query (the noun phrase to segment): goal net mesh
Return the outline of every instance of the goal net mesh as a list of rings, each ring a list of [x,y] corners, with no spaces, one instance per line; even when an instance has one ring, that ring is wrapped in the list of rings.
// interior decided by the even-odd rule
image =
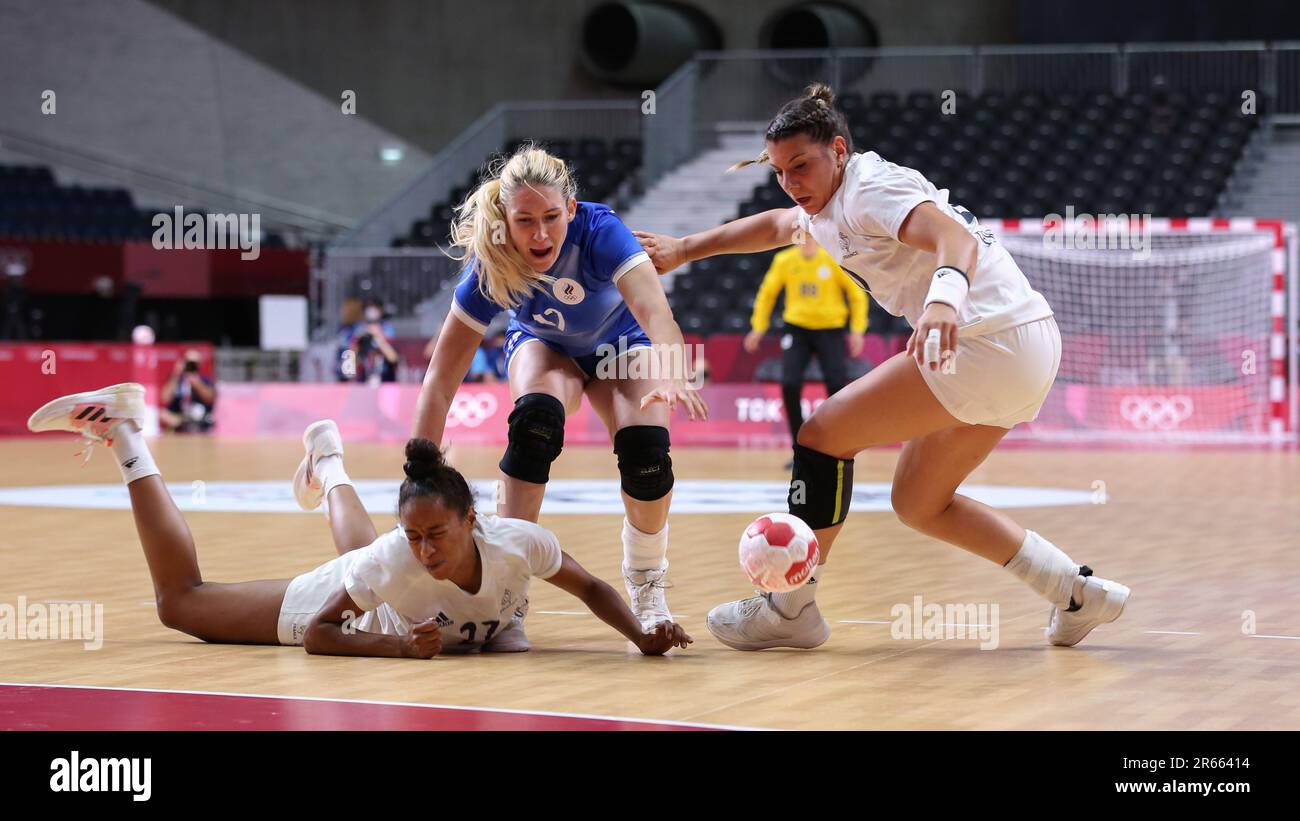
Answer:
[[[1035,439],[1227,442],[1267,439],[1271,414],[1269,397],[1271,308],[1273,293],[1273,235],[1265,232],[1187,232],[1144,235],[1145,248],[1095,248],[1077,237],[1059,243],[1044,235],[1000,232],[1000,238],[1033,285],[1052,305],[1063,340],[1062,363],[1051,396],[1028,431]]]

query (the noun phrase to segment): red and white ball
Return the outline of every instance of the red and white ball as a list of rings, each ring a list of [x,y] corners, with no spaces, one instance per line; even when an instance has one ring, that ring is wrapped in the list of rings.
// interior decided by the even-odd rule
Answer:
[[[739,545],[739,558],[742,569],[753,584],[764,592],[781,593],[793,590],[804,584],[818,564],[820,555],[816,536],[806,523],[797,517],[786,513],[771,513],[760,517],[750,524],[742,534]]]

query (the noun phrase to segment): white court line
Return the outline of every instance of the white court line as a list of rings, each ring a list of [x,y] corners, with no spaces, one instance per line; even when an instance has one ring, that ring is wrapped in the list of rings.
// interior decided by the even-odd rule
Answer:
[[[548,615],[577,616],[593,616],[595,615],[587,611],[562,611],[538,610],[533,612]],[[675,613],[673,619],[690,618],[689,614],[680,613]]]
[[[875,620],[842,620],[838,623],[845,624],[893,624],[893,621]],[[978,627],[991,628],[996,625],[984,624],[968,624],[944,623],[937,626],[948,627]]]
[[[1292,636],[1270,635],[1256,634],[1249,636],[1253,638],[1273,639],[1296,640],[1300,640],[1300,636]]]
[[[739,731],[762,731],[762,728],[692,722],[560,712],[392,701],[263,694],[256,694],[214,691],[119,687],[92,685],[24,683],[0,681],[0,687],[31,687],[59,689],[105,690],[110,691],[270,699],[408,707],[461,711],[468,711],[596,720],[605,721]]]
[[[1200,632],[1176,631],[1154,630],[1147,630],[1143,633],[1152,634],[1185,635],[1192,636],[1199,636]]]

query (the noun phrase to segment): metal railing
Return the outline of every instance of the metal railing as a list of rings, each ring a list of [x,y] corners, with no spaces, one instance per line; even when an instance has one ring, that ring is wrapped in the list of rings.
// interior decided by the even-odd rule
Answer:
[[[419,332],[427,337],[441,321],[441,316],[425,313],[445,314],[450,299],[439,300],[445,289],[455,281],[461,268],[461,262],[447,256],[436,248],[364,248],[336,247],[328,250],[313,277],[313,340],[323,341],[333,337],[341,323],[343,303],[350,297],[362,299],[376,298],[392,308],[395,317],[421,317]]]
[[[518,102],[498,104],[473,123],[435,157],[428,169],[400,192],[336,241],[335,247],[387,247],[394,237],[408,232],[415,221],[428,217],[431,205],[445,202],[453,188],[466,185],[489,157],[503,149],[508,140],[522,138],[539,140],[590,137],[613,139],[641,136],[640,100],[622,101],[584,101]]]
[[[250,382],[294,382],[299,380],[300,352],[287,350],[267,351],[256,348],[235,348],[217,347],[213,349],[215,378],[219,383]]]

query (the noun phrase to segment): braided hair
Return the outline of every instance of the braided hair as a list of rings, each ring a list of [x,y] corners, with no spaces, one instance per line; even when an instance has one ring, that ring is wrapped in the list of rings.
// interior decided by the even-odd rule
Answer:
[[[399,488],[398,511],[409,501],[416,498],[431,497],[439,501],[448,509],[456,511],[463,519],[474,506],[474,494],[463,476],[446,462],[444,454],[434,442],[425,438],[411,438],[406,445],[404,470],[406,477]]]
[[[819,145],[827,145],[837,136],[844,137],[850,155],[853,150],[852,138],[845,115],[833,107],[834,93],[829,86],[823,83],[812,83],[805,91],[803,95],[786,103],[769,123],[765,133],[765,142],[777,142],[803,133]],[[732,171],[757,163],[766,163],[770,157],[765,148],[755,159],[738,162],[728,170]]]

